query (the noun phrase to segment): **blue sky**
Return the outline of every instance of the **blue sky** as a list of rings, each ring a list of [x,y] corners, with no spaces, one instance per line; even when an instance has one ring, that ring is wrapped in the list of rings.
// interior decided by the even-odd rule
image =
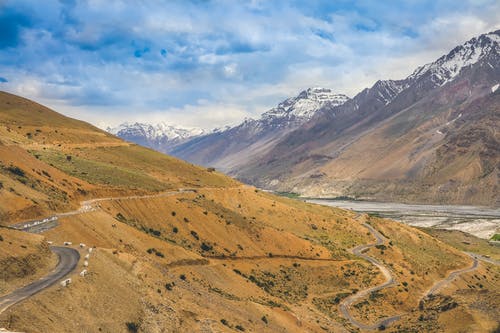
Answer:
[[[35,100],[66,114],[101,126],[118,124],[123,121],[162,121],[189,126],[210,128],[239,122],[245,117],[256,117],[285,98],[293,95],[310,86],[324,86],[352,96],[378,79],[403,78],[418,66],[434,60],[455,46],[479,34],[500,28],[500,2],[496,0],[394,0],[374,1],[314,0],[304,1],[172,0],[168,1],[122,0],[44,0],[0,0],[0,88]]]

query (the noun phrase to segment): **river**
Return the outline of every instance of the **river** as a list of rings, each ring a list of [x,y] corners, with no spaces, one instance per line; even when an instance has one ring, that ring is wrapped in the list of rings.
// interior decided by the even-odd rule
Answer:
[[[380,216],[390,218],[413,226],[426,227],[445,229],[460,230],[484,239],[489,239],[494,233],[500,233],[500,208],[493,208],[469,206],[447,205],[425,205],[394,203],[387,203],[363,201],[351,201],[320,199],[309,199],[308,202],[347,209],[350,209],[357,212],[376,214]]]

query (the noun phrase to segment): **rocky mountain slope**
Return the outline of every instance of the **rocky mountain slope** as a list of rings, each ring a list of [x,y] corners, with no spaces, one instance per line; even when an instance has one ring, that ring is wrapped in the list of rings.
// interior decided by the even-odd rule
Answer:
[[[489,331],[497,327],[499,273],[497,267],[487,263],[447,284],[442,291],[418,306],[423,294],[452,271],[470,267],[472,258],[415,228],[373,216],[358,216],[352,212],[314,205],[273,195],[242,184],[224,175],[121,140],[86,123],[65,117],[38,104],[10,94],[0,93],[0,261],[6,274],[0,274],[0,293],[7,293],[52,271],[55,261],[46,241],[59,246],[69,240],[81,254],[78,269],[69,276],[73,281],[66,287],[57,284],[5,310],[0,306],[0,326],[12,331],[33,332],[243,332],[343,332],[358,330],[339,308],[339,303],[351,294],[359,295],[348,311],[358,321],[371,326],[383,317],[405,316],[385,328],[389,331]],[[390,286],[369,295],[360,293],[384,282],[387,278],[375,265],[351,253],[350,249],[375,242],[371,228],[384,235],[377,244],[362,252],[391,269],[395,282]],[[39,236],[12,229],[12,224],[28,219],[40,219],[63,212],[52,226]],[[91,253],[79,243],[94,248]],[[78,275],[85,268],[88,274]],[[80,200],[86,201],[80,209]]]
[[[339,105],[324,105],[314,112],[316,116],[267,143],[265,149],[256,149],[253,142],[260,139],[249,137],[235,150],[211,151],[212,146],[202,144],[209,138],[203,137],[178,147],[173,153],[185,159],[222,168],[243,181],[265,188],[298,193],[311,196],[351,196],[361,198],[414,202],[459,203],[497,205],[499,198],[498,180],[500,157],[499,118],[500,38],[499,30],[472,39],[431,63],[418,68],[404,80],[382,80]],[[239,137],[229,132],[219,133],[219,141],[229,138],[239,142]]]
[[[255,158],[264,154],[277,144],[284,136],[316,116],[318,111],[326,107],[335,107],[343,104],[350,99],[343,94],[337,94],[326,88],[309,88],[295,97],[287,99],[274,108],[266,112],[258,119],[247,119],[240,125],[219,132],[193,139],[177,147],[171,151],[173,155],[199,164],[213,166],[224,171],[229,171],[238,169],[245,165]]]

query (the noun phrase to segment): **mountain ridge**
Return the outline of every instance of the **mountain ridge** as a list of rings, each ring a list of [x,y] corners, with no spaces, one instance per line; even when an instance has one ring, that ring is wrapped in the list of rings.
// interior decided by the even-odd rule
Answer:
[[[135,123],[125,122],[115,127],[107,127],[106,131],[123,139],[129,141],[160,151],[166,152],[170,150],[174,147],[187,141],[193,138],[207,134],[209,132],[200,128],[184,127],[163,122],[153,123],[148,123],[134,122]]]
[[[439,130],[436,121],[446,123],[458,116],[453,110],[467,105],[492,93],[499,77],[499,50],[500,29],[471,39],[434,61],[418,68],[404,80],[379,80],[371,87],[365,89],[341,105],[333,106],[325,105],[308,121],[268,143],[265,150],[255,152],[254,144],[258,138],[236,151],[217,155],[208,154],[210,158],[197,159],[207,147],[199,144],[204,138],[197,139],[195,146],[190,141],[180,146],[172,153],[181,158],[207,165],[213,165],[246,182],[268,189],[301,193],[306,195],[321,196],[352,195],[381,200],[399,200],[411,202],[471,203],[492,205],[496,203],[495,194],[499,192],[492,178],[487,186],[490,197],[469,194],[480,192],[474,183],[483,183],[482,176],[475,174],[470,180],[459,175],[459,171],[443,176],[449,179],[433,179],[436,190],[426,194],[424,183],[431,181],[422,170],[431,167],[428,163],[439,164],[433,153],[446,138],[432,138],[425,130],[411,139],[408,135],[406,140],[422,140],[427,142],[425,148],[419,148],[409,141],[404,141],[399,138],[418,126],[435,127],[434,133]],[[378,129],[380,133],[376,139],[395,149],[383,153],[391,155],[399,149],[415,149],[421,152],[406,153],[409,160],[400,166],[407,174],[398,171],[398,180],[393,179],[390,172],[383,170],[395,168],[398,163],[394,160],[385,159],[386,165],[378,163],[380,168],[378,172],[340,172],[339,165],[343,166],[344,170],[355,169],[363,159],[363,149],[369,154],[370,141],[365,141],[366,148],[356,146],[356,142]],[[449,197],[439,194],[437,187],[446,185],[450,178],[470,185],[459,185],[461,197]],[[376,187],[380,192],[390,184],[394,185],[399,181],[410,182],[389,196],[376,194]],[[353,154],[349,159],[354,168],[340,162],[352,147],[356,147],[357,159]],[[493,155],[489,162],[482,156],[477,163],[481,165],[494,163],[497,155]],[[498,111],[495,105],[499,102],[494,98],[488,101],[494,105],[489,110],[495,115]],[[417,187],[421,193],[403,194],[413,186]],[[388,129],[381,129],[388,120],[396,122]],[[487,121],[478,117],[468,117],[469,121],[478,122]],[[394,137],[394,142],[387,141],[384,137]],[[412,156],[422,156],[417,160],[411,160]],[[365,164],[366,169],[371,169],[370,164]],[[232,140],[239,140],[233,134]]]
[[[204,136],[208,136],[230,131],[237,132],[246,131],[250,134],[257,135],[262,132],[269,132],[270,128],[281,130],[286,130],[292,127],[300,125],[314,117],[317,111],[326,106],[339,106],[350,99],[346,95],[334,93],[330,88],[312,87],[300,92],[297,96],[285,99],[276,106],[265,112],[257,119],[247,118],[239,125],[207,130],[186,127],[160,122],[154,124],[137,122],[133,123],[125,122],[116,127],[107,127],[107,131],[123,139],[143,145],[162,152],[169,153],[175,150],[178,146]]]

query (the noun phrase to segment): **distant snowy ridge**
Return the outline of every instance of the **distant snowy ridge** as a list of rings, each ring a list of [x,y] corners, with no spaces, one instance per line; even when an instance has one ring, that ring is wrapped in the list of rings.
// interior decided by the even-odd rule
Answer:
[[[211,132],[198,128],[192,128],[179,126],[161,122],[156,124],[140,123],[139,122],[131,123],[126,122],[116,127],[108,127],[106,130],[110,133],[115,135],[127,141],[133,142],[156,150],[161,152],[168,153],[177,146],[192,139]]]
[[[182,126],[173,125],[162,122],[154,124],[142,123],[137,122],[135,123],[131,123],[125,122],[116,127],[109,127],[106,129],[108,132],[121,137],[125,135],[130,136],[141,136],[151,140],[165,139],[172,140],[179,140],[202,135],[208,133],[205,130],[198,128],[180,127]]]
[[[386,105],[393,101],[396,96],[402,91],[407,88],[408,88],[408,84],[406,80],[380,80],[375,83],[373,89],[377,90],[377,99],[382,102]]]
[[[286,122],[290,120],[304,122],[312,118],[318,110],[327,105],[333,107],[343,104],[350,99],[346,95],[334,93],[331,89],[315,87],[300,92],[298,96],[286,99],[277,106],[262,114],[259,120],[255,120],[251,118],[246,118],[241,124],[236,127],[246,124],[263,123],[282,121]],[[114,127],[107,127],[106,131],[123,138],[141,137],[150,140],[183,140],[212,133],[218,133],[228,131],[234,127],[228,126],[207,130],[196,128],[184,127],[161,122],[155,124],[135,122],[135,123],[126,122]]]
[[[227,126],[208,130],[178,126],[162,122],[154,124],[137,122],[133,123],[126,122],[116,127],[106,127],[107,131],[123,139],[164,152],[169,153],[184,143],[203,136],[211,134],[223,135],[227,133],[247,133],[246,138],[263,133],[271,133],[285,129],[290,130],[308,121],[321,109],[326,106],[333,107],[340,106],[350,99],[346,95],[334,93],[331,89],[315,87],[302,91],[295,97],[289,98],[280,103],[275,107],[264,113],[256,120],[248,118],[238,125],[233,127]]]
[[[296,96],[284,100],[275,107],[263,113],[258,119],[246,118],[243,122],[236,126],[220,131],[221,134],[228,133],[245,132],[246,137],[258,136],[262,134],[267,133],[266,135],[277,135],[282,134],[305,123],[310,120],[321,110],[326,107],[334,107],[339,106],[351,99],[345,95],[336,93],[328,88],[313,87],[302,91]]]

